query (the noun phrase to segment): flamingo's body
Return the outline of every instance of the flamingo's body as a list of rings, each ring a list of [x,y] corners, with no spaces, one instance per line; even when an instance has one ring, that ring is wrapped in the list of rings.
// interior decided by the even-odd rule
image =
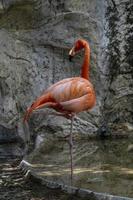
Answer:
[[[89,109],[93,107],[94,103],[94,95],[93,88],[92,84],[85,79],[80,77],[76,77],[74,78],[70,78],[64,79],[53,85],[46,90],[42,96],[37,99],[27,111],[26,115],[25,116],[25,120],[27,120],[32,111],[46,107],[48,107],[52,108],[61,113],[64,114],[68,115],[72,113],[75,114]]]
[[[31,113],[36,110],[39,109],[47,107],[54,109],[59,112],[59,113],[65,117],[70,118],[72,119],[74,115],[82,111],[88,110],[92,108],[95,104],[95,92],[93,86],[89,80],[89,75],[90,49],[88,44],[87,41],[79,39],[75,44],[74,47],[70,50],[69,54],[70,58],[74,56],[76,52],[84,48],[85,49],[85,53],[84,60],[81,71],[81,77],[66,78],[54,84],[50,87],[34,102],[33,103],[30,108],[28,108],[23,121],[27,121]],[[72,136],[70,140],[70,142],[72,147]],[[72,132],[72,125],[71,127],[71,134]],[[71,166],[72,168],[72,164],[71,162]]]

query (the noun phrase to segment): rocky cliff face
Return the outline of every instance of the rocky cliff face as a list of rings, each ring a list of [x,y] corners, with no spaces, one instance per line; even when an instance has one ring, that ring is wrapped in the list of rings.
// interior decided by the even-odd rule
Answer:
[[[100,0],[85,0],[81,1],[77,0],[55,0],[51,1],[37,0],[6,0],[0,2],[0,49],[1,47],[0,61],[0,125],[10,128],[18,127],[18,133],[25,139],[25,131],[23,131],[22,118],[27,107],[49,86],[59,80],[67,77],[78,76],[80,72],[80,68],[82,61],[82,54],[75,57],[73,63],[69,63],[68,58],[68,52],[77,38],[84,38],[89,41],[91,49],[91,80],[95,87],[97,98],[97,103],[94,109],[89,112],[81,113],[75,122],[75,131],[81,135],[90,135],[96,133],[108,134],[109,132],[130,132],[133,128],[133,103],[133,86],[132,53],[133,49],[132,44],[132,34],[131,13],[133,6],[130,0]],[[31,134],[33,137],[39,134],[53,136],[60,136],[68,133],[69,127],[69,122],[65,119],[53,116],[48,116],[46,112],[32,115],[29,125]]]
[[[130,1],[125,1],[113,0],[111,1],[107,1],[107,8],[105,13],[106,21],[106,35],[108,39],[108,43],[107,48],[106,57],[105,61],[107,65],[106,70],[106,77],[107,75],[106,82],[107,80],[106,88],[106,92],[104,93],[103,114],[104,125],[109,128],[111,133],[117,134],[132,133],[133,129],[133,70],[133,46],[131,45],[133,42],[132,23],[131,21],[132,17],[131,13],[133,8],[133,3]]]

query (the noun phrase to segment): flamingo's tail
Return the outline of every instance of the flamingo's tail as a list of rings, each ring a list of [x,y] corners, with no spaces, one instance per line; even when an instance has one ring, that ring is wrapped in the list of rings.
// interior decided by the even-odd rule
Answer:
[[[29,118],[31,114],[33,111],[38,109],[42,107],[45,107],[45,103],[47,106],[47,103],[52,101],[52,99],[49,93],[45,94],[38,98],[37,99],[36,101],[32,103],[32,104],[27,110],[24,116],[24,117],[23,121],[26,122]]]

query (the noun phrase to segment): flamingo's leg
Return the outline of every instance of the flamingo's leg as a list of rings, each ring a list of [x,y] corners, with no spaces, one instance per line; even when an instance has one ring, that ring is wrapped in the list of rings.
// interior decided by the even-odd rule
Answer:
[[[70,149],[70,153],[71,167],[71,186],[73,183],[73,127],[74,115],[72,115],[71,120],[70,134],[69,141]]]

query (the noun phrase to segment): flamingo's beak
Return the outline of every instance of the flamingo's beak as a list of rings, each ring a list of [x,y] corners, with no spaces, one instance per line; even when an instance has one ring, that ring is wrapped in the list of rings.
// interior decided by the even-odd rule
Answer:
[[[74,56],[69,55],[69,61],[71,62],[73,57]]]
[[[75,48],[73,47],[69,52],[69,61],[72,61],[73,56],[74,58],[75,52]]]

